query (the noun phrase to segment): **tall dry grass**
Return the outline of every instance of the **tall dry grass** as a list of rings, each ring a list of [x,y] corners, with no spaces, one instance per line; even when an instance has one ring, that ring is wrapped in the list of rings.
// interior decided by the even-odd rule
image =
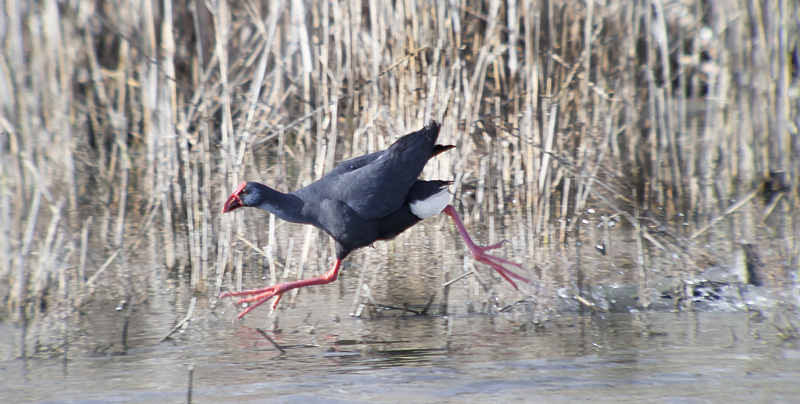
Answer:
[[[569,240],[588,206],[601,206],[648,231],[635,214],[637,208],[669,218],[681,214],[698,227],[725,212],[731,203],[758,189],[761,197],[748,201],[761,213],[735,219],[730,229],[741,237],[754,226],[779,239],[780,261],[797,276],[800,224],[797,219],[800,142],[798,135],[799,24],[797,2],[718,1],[638,2],[551,1],[419,2],[273,0],[260,2],[39,1],[6,0],[2,15],[0,182],[0,294],[4,315],[23,323],[58,306],[82,305],[101,287],[124,295],[137,288],[137,278],[120,277],[125,263],[150,250],[163,270],[189,274],[195,290],[216,292],[231,270],[240,283],[243,252],[230,246],[255,238],[275,278],[277,265],[293,253],[301,257],[297,274],[317,270],[308,251],[330,246],[310,228],[284,251],[278,251],[272,218],[269,233],[253,235],[243,215],[219,215],[220,204],[239,181],[270,175],[276,188],[287,191],[316,180],[343,158],[378,150],[432,118],[444,123],[440,141],[457,145],[459,150],[431,161],[425,176],[454,180],[455,199],[470,226],[508,213],[519,219],[519,249],[530,256],[529,267],[542,263],[548,248]],[[687,245],[676,243],[673,250],[689,255]],[[645,243],[659,243],[656,236],[644,233]],[[266,166],[258,156],[271,156],[273,164]],[[638,260],[642,280],[647,261]]]

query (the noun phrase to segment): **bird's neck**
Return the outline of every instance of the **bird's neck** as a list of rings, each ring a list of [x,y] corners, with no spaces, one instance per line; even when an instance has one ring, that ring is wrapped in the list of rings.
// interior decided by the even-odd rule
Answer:
[[[270,212],[279,218],[286,221],[298,223],[308,223],[309,219],[304,216],[302,212],[304,203],[302,199],[292,194],[286,194],[261,184],[257,184],[263,197],[261,203],[253,207]]]

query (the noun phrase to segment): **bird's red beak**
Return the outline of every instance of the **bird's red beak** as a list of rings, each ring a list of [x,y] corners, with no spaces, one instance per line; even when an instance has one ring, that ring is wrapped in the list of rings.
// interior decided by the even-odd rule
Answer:
[[[242,182],[233,194],[232,193],[223,206],[222,213],[226,213],[232,211],[241,207],[243,207],[241,200],[239,196],[240,193],[246,185],[246,182]]]

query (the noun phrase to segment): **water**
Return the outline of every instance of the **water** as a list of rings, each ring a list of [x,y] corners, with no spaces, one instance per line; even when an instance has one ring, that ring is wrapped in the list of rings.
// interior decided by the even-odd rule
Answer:
[[[563,313],[539,328],[503,315],[411,316],[393,312],[369,319],[346,316],[353,297],[338,292],[336,286],[300,294],[294,306],[281,309],[273,316],[260,309],[243,321],[231,322],[237,311],[223,302],[215,309],[208,308],[208,300],[200,297],[189,327],[160,343],[174,321],[185,316],[188,299],[174,299],[186,289],[179,278],[151,293],[134,307],[124,345],[121,336],[124,310],[95,315],[93,326],[107,331],[86,337],[68,335],[74,346],[65,354],[42,359],[10,359],[0,363],[4,402],[186,402],[189,374],[193,367],[192,402],[230,402],[311,403],[484,402],[664,402],[687,403],[724,402],[796,402],[800,389],[800,350],[796,341],[779,340],[771,321],[745,312],[619,313]],[[20,330],[5,322],[0,325],[0,353],[9,356]],[[256,330],[261,328],[285,349],[282,354]],[[355,276],[343,280],[345,290],[355,286]]]
[[[525,246],[537,238],[518,216],[493,215],[494,225],[474,219],[467,225],[477,241],[490,243],[505,238],[511,240],[496,254],[522,263],[521,275],[537,279],[537,285],[516,291],[489,268],[474,262],[445,218],[429,219],[395,239],[351,253],[335,284],[302,289],[296,297],[286,294],[274,316],[265,304],[241,321],[234,321],[239,308],[229,299],[217,301],[213,271],[205,290],[190,288],[187,276],[158,266],[163,251],[154,230],[143,234],[149,241],[120,253],[94,285],[97,291],[89,296],[83,284],[69,289],[65,296],[50,296],[46,317],[35,318],[24,332],[9,321],[0,323],[0,389],[3,402],[186,402],[191,391],[192,402],[349,403],[576,402],[796,402],[800,389],[800,352],[797,339],[781,340],[774,325],[779,306],[797,301],[792,284],[756,288],[722,276],[710,289],[681,296],[675,288],[709,279],[709,266],[726,275],[741,273],[742,259],[723,228],[705,244],[688,246],[724,258],[704,261],[689,269],[678,254],[648,245],[640,253],[628,226],[606,226],[600,214],[593,214],[566,244],[548,243],[534,249]],[[276,258],[286,267],[277,267],[278,280],[294,279],[303,258],[305,227],[280,222],[276,231]],[[243,288],[263,286],[271,281],[262,255],[238,240],[231,245],[235,262],[241,262]],[[327,237],[316,232],[310,238],[304,278],[321,274],[331,265],[332,247]],[[265,213],[245,209],[242,231],[255,245],[266,246]],[[385,306],[420,310],[432,301],[430,315],[422,316],[361,306],[372,299]],[[197,301],[187,327],[161,342],[176,322],[185,317],[193,298]],[[89,259],[97,268],[109,255],[100,243],[89,248]],[[769,279],[780,279],[780,266],[769,262],[770,249],[763,249]],[[235,268],[228,267],[222,290],[235,287]],[[576,298],[579,293],[586,301],[612,313],[593,310]],[[64,269],[65,279],[77,285],[72,267]],[[286,352],[280,352],[259,330],[273,338]],[[634,262],[640,257],[647,262],[641,270]],[[641,307],[642,297],[648,301],[650,312]]]
[[[393,241],[352,253],[335,284],[302,289],[296,297],[286,295],[274,316],[265,304],[241,321],[234,321],[239,309],[230,299],[216,301],[215,290],[197,291],[190,288],[188,278],[153,265],[156,247],[150,242],[134,254],[121,255],[98,282],[98,291],[71,313],[51,306],[47,317],[31,323],[25,333],[11,322],[0,323],[0,387],[4,402],[186,402],[191,391],[192,402],[349,403],[575,402],[698,403],[725,402],[796,402],[800,389],[800,352],[797,339],[782,340],[775,326],[782,302],[795,302],[792,287],[755,287],[723,281],[681,304],[683,311],[674,312],[676,298],[666,299],[658,276],[680,275],[680,260],[652,249],[644,253],[651,264],[642,275],[630,261],[636,251],[624,230],[611,229],[612,250],[602,255],[594,249],[604,234],[588,226],[577,243],[536,251],[540,260],[535,264],[512,232],[516,227],[496,224],[497,237],[513,240],[497,253],[524,263],[523,274],[541,280],[541,287],[516,291],[485,266],[476,265],[444,221],[432,219],[416,226]],[[248,288],[268,284],[270,276],[249,246],[235,245],[244,259],[243,287]],[[323,237],[313,241],[304,278],[321,273],[330,265],[330,242]],[[351,316],[368,295],[382,305],[419,310],[431,299],[431,315],[420,316],[366,307],[360,317]],[[302,238],[302,226],[279,226],[280,262],[286,262],[287,240]],[[647,276],[650,312],[639,307],[639,276]],[[188,325],[161,343],[173,326],[186,315],[193,298],[197,300]],[[592,310],[575,298],[579,290],[588,302],[612,312]],[[290,268],[294,277],[301,248],[296,243]],[[536,295],[538,305],[512,305]],[[445,297],[442,284],[468,274],[451,285]],[[259,330],[273,338],[286,352],[281,353]],[[472,226],[476,238],[484,241],[489,237]],[[224,279],[225,289],[235,281]],[[502,312],[508,306],[521,308]]]

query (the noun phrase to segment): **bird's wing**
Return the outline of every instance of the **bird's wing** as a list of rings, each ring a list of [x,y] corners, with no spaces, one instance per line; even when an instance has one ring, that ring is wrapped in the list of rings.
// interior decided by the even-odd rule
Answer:
[[[354,171],[374,162],[378,158],[388,151],[384,150],[353,158],[340,163],[323,177],[338,176]]]
[[[320,180],[318,186],[308,188],[317,188],[314,192],[326,198],[334,199],[344,202],[360,216],[366,219],[379,219],[399,209],[405,201],[409,190],[417,180],[434,149],[440,126],[432,121],[421,130],[401,137],[385,151],[374,153],[343,162]]]

